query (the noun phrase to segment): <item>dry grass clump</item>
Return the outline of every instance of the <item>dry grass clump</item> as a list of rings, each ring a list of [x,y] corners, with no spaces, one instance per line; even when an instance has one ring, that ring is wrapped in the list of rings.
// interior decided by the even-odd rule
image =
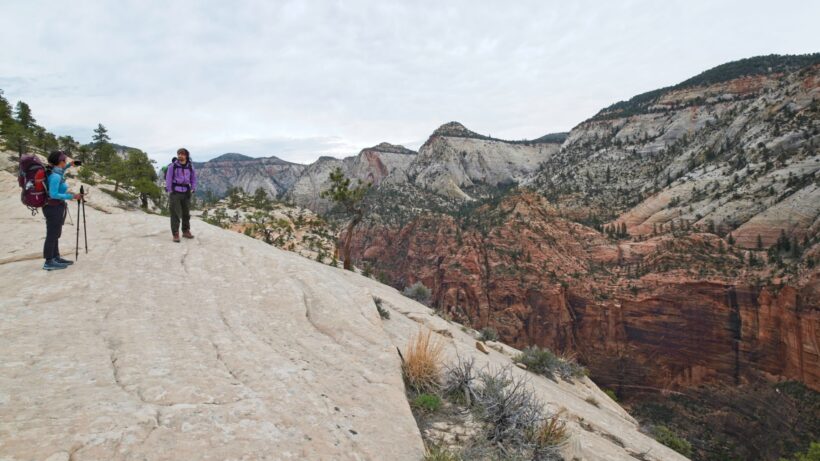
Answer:
[[[566,442],[569,438],[569,432],[566,427],[566,423],[561,419],[561,412],[543,420],[541,425],[534,430],[530,435],[531,442],[535,445],[534,450],[536,455],[535,459],[550,459],[551,456],[559,454],[558,448]]]
[[[402,369],[406,384],[415,392],[422,393],[434,391],[438,388],[441,374],[444,343],[433,337],[430,330],[425,333],[420,331],[417,335],[411,338],[405,352],[403,359]]]

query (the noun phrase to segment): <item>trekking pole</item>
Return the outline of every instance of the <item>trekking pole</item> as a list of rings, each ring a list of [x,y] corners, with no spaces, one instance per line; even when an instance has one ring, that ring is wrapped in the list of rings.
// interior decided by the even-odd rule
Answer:
[[[78,209],[77,216],[78,216],[76,233],[75,254],[75,262],[78,258],[79,250],[79,241],[80,211],[80,202],[78,199]],[[66,209],[68,209],[68,206],[66,206]],[[82,187],[81,185],[81,189],[82,191]]]
[[[88,251],[87,232],[86,221],[85,205],[84,190],[82,184],[80,191],[83,196],[81,200],[82,204],[82,214],[83,226],[85,246],[85,252],[87,255]],[[78,217],[78,225],[79,223],[79,215]]]

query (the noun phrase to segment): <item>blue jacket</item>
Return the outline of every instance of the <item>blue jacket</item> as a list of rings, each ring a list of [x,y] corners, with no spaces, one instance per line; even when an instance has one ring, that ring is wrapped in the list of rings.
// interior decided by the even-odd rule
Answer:
[[[49,198],[53,200],[59,200],[64,201],[73,199],[73,195],[68,193],[67,194],[68,187],[64,178],[64,169],[57,167],[53,167],[51,173],[48,178],[48,188]],[[66,167],[67,170],[71,165],[70,163]]]

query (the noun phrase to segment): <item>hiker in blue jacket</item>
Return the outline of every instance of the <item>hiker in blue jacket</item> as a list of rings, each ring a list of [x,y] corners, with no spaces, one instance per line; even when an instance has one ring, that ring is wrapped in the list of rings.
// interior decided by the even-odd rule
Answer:
[[[196,175],[190,159],[190,152],[183,147],[177,150],[177,156],[168,167],[166,174],[166,191],[169,195],[169,205],[171,217],[171,226],[173,241],[180,243],[179,233],[180,221],[182,226],[183,237],[190,239],[194,238],[190,231],[190,203],[192,195],[196,190]]]
[[[43,213],[46,219],[46,235],[43,253],[45,260],[43,270],[53,270],[64,269],[74,262],[61,258],[58,243],[67,212],[65,200],[82,200],[82,194],[73,194],[68,192],[68,187],[65,181],[64,172],[72,166],[73,162],[63,151],[54,151],[48,157],[48,161],[51,166],[51,171],[47,179],[48,199],[43,207]]]

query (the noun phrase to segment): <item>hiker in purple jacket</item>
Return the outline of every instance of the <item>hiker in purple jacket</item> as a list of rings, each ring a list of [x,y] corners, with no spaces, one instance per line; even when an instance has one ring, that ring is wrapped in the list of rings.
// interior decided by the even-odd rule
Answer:
[[[190,233],[190,203],[192,195],[196,190],[196,175],[190,159],[189,151],[181,147],[177,152],[177,156],[168,167],[166,174],[166,190],[169,194],[169,205],[171,216],[171,228],[174,242],[180,243],[179,233],[180,221],[182,225],[183,237],[191,239],[195,237]]]

